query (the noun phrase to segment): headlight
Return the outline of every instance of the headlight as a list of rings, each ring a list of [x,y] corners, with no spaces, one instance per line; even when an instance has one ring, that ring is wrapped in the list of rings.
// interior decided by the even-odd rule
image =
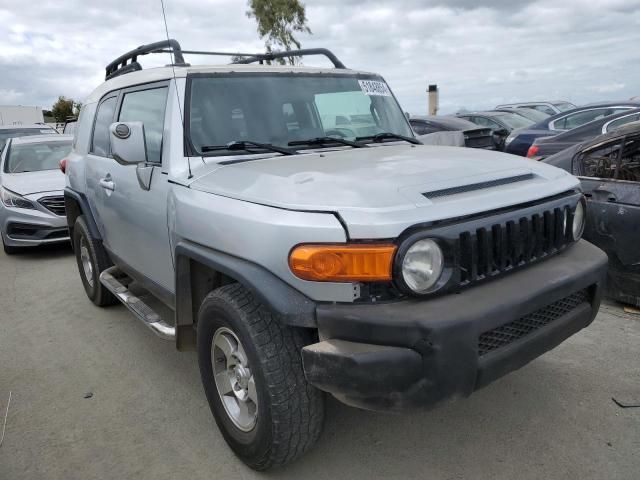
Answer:
[[[33,203],[25,198],[6,189],[0,187],[0,198],[3,204],[7,207],[12,208],[35,209],[35,207]]]
[[[580,239],[583,233],[585,224],[585,211],[584,202],[580,201],[577,205],[575,209],[573,214],[572,231],[572,235],[574,242]]]
[[[418,294],[427,293],[438,281],[443,271],[444,263],[444,258],[442,250],[434,240],[430,239],[422,239],[417,241],[408,248],[402,260],[402,266],[401,271],[404,282],[411,291]]]

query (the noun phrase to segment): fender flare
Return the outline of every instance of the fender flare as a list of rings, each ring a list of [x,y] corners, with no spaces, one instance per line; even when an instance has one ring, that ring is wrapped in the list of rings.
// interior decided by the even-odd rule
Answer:
[[[66,186],[64,190],[64,195],[67,223],[71,236],[73,236],[73,230],[76,219],[78,215],[73,216],[69,213],[74,211],[76,206],[80,211],[80,212],[85,218],[90,232],[93,238],[98,241],[103,241],[85,195]]]
[[[182,239],[175,247],[176,271],[176,322],[177,326],[186,325],[192,325],[194,321],[194,307],[191,294],[191,263],[195,262],[207,267],[212,270],[223,274],[239,282],[252,292],[259,301],[271,309],[283,324],[298,327],[316,328],[316,303],[272,273],[263,267],[247,260],[237,257]]]

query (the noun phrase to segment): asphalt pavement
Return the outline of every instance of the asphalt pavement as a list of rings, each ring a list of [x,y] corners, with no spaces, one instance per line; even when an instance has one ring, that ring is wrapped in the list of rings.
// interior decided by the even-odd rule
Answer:
[[[611,399],[640,406],[640,315],[625,313],[619,304],[605,304],[593,324],[548,354],[465,399],[428,412],[408,415],[388,415],[355,410],[328,397],[325,432],[315,449],[294,464],[265,474],[254,473],[233,456],[216,427],[201,387],[195,353],[177,353],[173,344],[156,337],[121,306],[100,309],[92,305],[84,294],[69,247],[49,248],[8,257],[0,252],[0,433],[10,390],[12,394],[4,441],[0,449],[0,480],[45,479],[269,479],[577,479],[640,480],[640,408],[621,408]]]

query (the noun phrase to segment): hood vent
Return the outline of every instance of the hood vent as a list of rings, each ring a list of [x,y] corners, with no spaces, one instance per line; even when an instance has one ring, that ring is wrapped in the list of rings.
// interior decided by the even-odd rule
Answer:
[[[508,184],[531,180],[535,177],[533,173],[526,174],[483,182],[461,186],[454,187],[422,193],[422,195],[431,200],[448,196],[456,195],[478,190],[486,189]]]

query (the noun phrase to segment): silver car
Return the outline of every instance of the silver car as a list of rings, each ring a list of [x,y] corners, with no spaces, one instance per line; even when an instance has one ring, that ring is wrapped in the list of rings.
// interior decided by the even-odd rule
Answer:
[[[9,138],[0,158],[0,232],[5,253],[10,254],[15,253],[21,247],[68,241],[69,237],[66,221],[63,191],[65,182],[65,178],[59,167],[59,163],[70,152],[73,137],[65,135],[39,135],[35,136]]]
[[[415,137],[389,86],[379,74],[350,70],[327,49],[274,52],[241,58],[229,65],[194,65],[185,61],[178,41],[165,39],[125,53],[106,66],[106,80],[83,103],[66,171],[65,204],[79,275],[89,300],[103,307],[119,302],[160,337],[174,342],[179,351],[196,350],[204,391],[213,415],[231,449],[251,468],[262,470],[289,463],[310,449],[321,434],[324,414],[323,391],[350,405],[380,412],[432,407],[465,396],[533,360],[591,323],[598,310],[608,257],[582,238],[586,205],[577,179],[561,169],[493,151],[423,145]],[[324,55],[336,68],[263,64],[276,58]],[[172,49],[172,66],[143,70],[137,58]],[[174,395],[175,414],[185,419],[190,413]],[[155,409],[152,398],[144,408]]]
[[[8,140],[8,139],[16,137],[32,136],[37,135],[39,136],[47,134],[58,134],[59,132],[50,126],[43,124],[32,124],[28,125],[0,125],[0,153]]]

